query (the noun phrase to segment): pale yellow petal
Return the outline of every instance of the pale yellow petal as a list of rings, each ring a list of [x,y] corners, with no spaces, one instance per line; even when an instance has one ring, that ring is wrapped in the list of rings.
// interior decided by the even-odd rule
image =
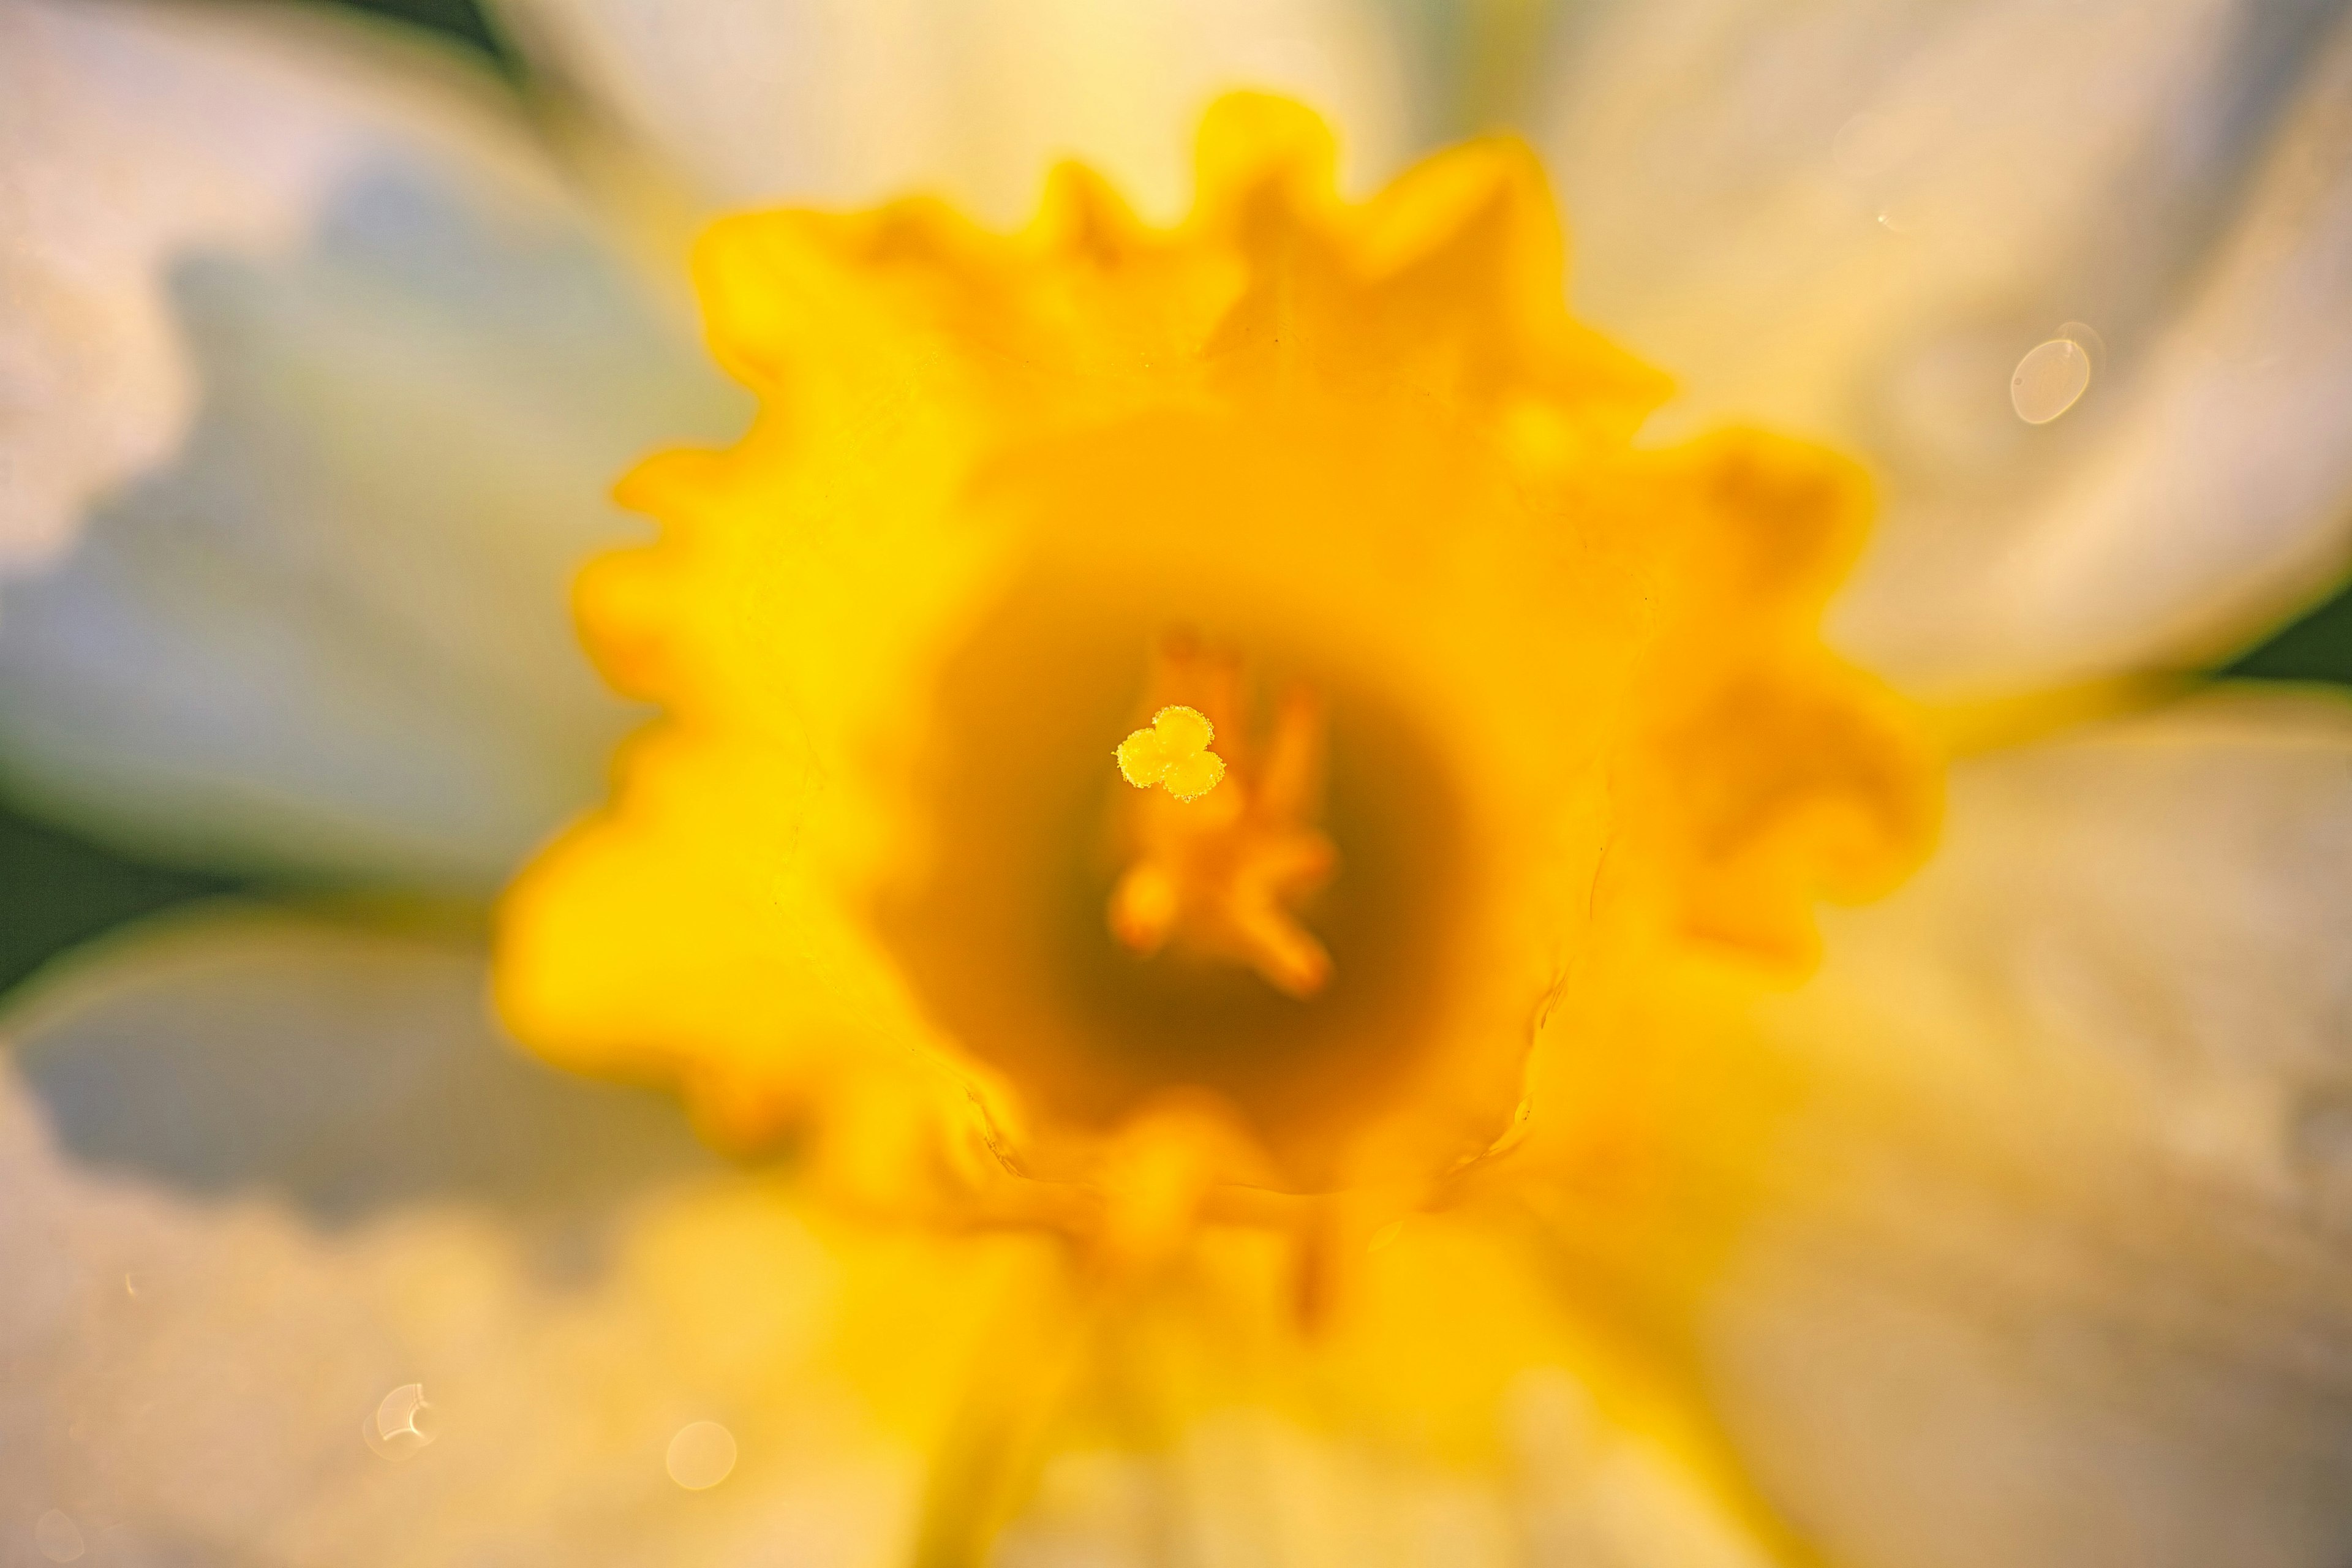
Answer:
[[[598,94],[623,122],[676,162],[716,201],[861,204],[915,189],[948,194],[1002,222],[1027,213],[1050,163],[1076,156],[1108,172],[1150,213],[1171,216],[1182,201],[1191,131],[1210,99],[1233,87],[1275,87],[1308,99],[1347,128],[1350,168],[1366,182],[1389,173],[1408,149],[1410,108],[1401,26],[1376,7],[1338,0],[509,0],[509,21],[525,44]]]
[[[1169,1454],[1145,1457],[1097,1448],[1067,1451],[1047,1465],[1034,1501],[1004,1534],[993,1560],[1003,1568],[1140,1568],[1171,1559],[1213,1564],[1280,1563],[1303,1568],[1575,1568],[1587,1564],[1677,1564],[1694,1568],[1763,1568],[1772,1561],[1668,1464],[1598,1429],[1576,1383],[1558,1368],[1534,1367],[1513,1387],[1499,1414],[1509,1435],[1507,1460],[1494,1471],[1457,1471],[1401,1458],[1248,1408],[1223,1412],[1186,1431]]]
[[[2231,697],[1963,768],[1954,775],[1947,848],[1913,886],[1877,909],[1832,918],[1822,977],[1777,1014],[1776,1039],[1812,1089],[1763,1166],[1768,1213],[1714,1289],[1704,1335],[1723,1416],[1765,1487],[1838,1561],[1865,1567],[2334,1564],[2352,1539],[2352,1056],[2346,1033],[2352,858],[2352,710],[2340,698]]]

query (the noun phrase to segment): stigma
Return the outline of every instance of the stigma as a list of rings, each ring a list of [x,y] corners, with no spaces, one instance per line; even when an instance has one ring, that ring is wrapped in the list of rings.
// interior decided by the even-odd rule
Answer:
[[[1108,899],[1108,929],[1123,947],[1147,957],[1172,949],[1247,967],[1285,995],[1303,1000],[1318,994],[1332,975],[1331,955],[1300,918],[1299,910],[1337,872],[1337,849],[1318,826],[1327,744],[1321,699],[1304,685],[1284,690],[1262,737],[1246,723],[1243,671],[1237,656],[1207,650],[1181,633],[1166,638],[1154,656],[1150,685],[1157,709],[1151,724],[1130,734],[1116,752],[1120,773],[1138,791],[1119,802],[1126,865]]]
[[[1196,709],[1180,705],[1160,708],[1150,726],[1134,731],[1118,747],[1114,754],[1123,777],[1140,790],[1161,785],[1178,801],[1188,803],[1215,788],[1224,776],[1225,765],[1220,755],[1207,749],[1214,739],[1214,725]]]

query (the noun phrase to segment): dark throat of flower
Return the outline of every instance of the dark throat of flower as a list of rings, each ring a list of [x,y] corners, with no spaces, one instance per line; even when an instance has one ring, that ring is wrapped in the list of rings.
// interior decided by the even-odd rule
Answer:
[[[1383,1110],[1430,1053],[1444,1048],[1448,1012],[1462,994],[1460,924],[1477,907],[1464,851],[1464,807],[1442,750],[1377,681],[1219,579],[1192,582],[1056,561],[1019,575],[942,663],[925,752],[908,772],[924,847],[876,904],[872,919],[940,1034],[1012,1085],[1041,1131],[1033,1149],[1102,1136],[1170,1101],[1222,1104],[1271,1162],[1265,1181],[1293,1191],[1321,1191],[1339,1178],[1355,1130]],[[1026,1170],[1061,1156],[1033,1152]]]

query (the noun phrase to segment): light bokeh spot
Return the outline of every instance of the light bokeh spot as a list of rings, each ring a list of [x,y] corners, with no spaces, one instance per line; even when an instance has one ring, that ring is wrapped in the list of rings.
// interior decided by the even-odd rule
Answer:
[[[2027,353],[2018,363],[2011,381],[2011,400],[2018,416],[2029,424],[2041,425],[2053,421],[2073,406],[2086,390],[2091,375],[2091,356],[2080,343],[2063,337],[2043,342]]]
[[[411,1458],[433,1442],[438,1432],[423,1418],[433,1406],[424,1398],[421,1383],[397,1385],[383,1396],[372,1415],[362,1422],[362,1436],[370,1448],[381,1457],[398,1462]]]
[[[2109,351],[2103,335],[2087,322],[2071,320],[2061,324],[2054,336],[2075,342],[2088,356],[2091,373],[2095,374],[2105,374],[2109,363]]]
[[[39,1516],[34,1529],[36,1545],[45,1560],[55,1563],[67,1563],[80,1559],[85,1553],[85,1542],[79,1528],[68,1515],[59,1510],[49,1510]]]
[[[705,1420],[688,1424],[674,1434],[667,1449],[666,1462],[668,1476],[681,1488],[695,1490],[708,1489],[725,1480],[736,1466],[739,1447],[731,1432],[721,1424]]]

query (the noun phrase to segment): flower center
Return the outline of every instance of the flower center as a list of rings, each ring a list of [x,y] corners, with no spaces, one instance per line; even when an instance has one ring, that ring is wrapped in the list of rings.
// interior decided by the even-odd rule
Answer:
[[[1867,480],[1834,455],[1748,430],[1664,447],[1633,440],[1667,384],[1566,316],[1558,226],[1531,155],[1496,142],[1441,154],[1364,205],[1339,197],[1329,134],[1296,106],[1241,97],[1203,126],[1195,211],[1168,230],[1141,225],[1096,176],[1065,170],[1030,227],[993,236],[923,200],[859,215],[757,214],[723,221],[698,248],[697,274],[723,363],[760,394],[763,414],[736,447],[652,458],[620,494],[663,522],[659,543],[604,562],[582,580],[582,622],[614,682],[668,714],[623,754],[618,797],[520,879],[501,919],[499,1004],[522,1038],[578,1066],[676,1075],[711,1125],[748,1145],[809,1126],[820,1167],[877,1203],[1092,1230],[1120,1193],[1213,1183],[1255,1225],[1316,1205],[1255,1205],[1269,1189],[1436,1192],[1555,1125],[1574,1069],[1619,1049],[1615,1007],[1709,944],[1790,974],[1811,962],[1813,899],[1874,897],[1916,863],[1935,831],[1935,766],[1899,702],[1820,644],[1819,613],[1863,537]],[[1210,1104],[1224,1131],[1161,1162],[1145,1133]]]
[[[1472,907],[1458,783],[1444,769],[1444,751],[1380,689],[1267,624],[1233,610],[1227,594],[1103,577],[1069,566],[1042,568],[1010,589],[945,663],[908,805],[929,847],[875,911],[875,921],[931,1019],[1054,1117],[1106,1129],[1166,1095],[1205,1092],[1232,1106],[1267,1143],[1287,1181],[1317,1185],[1351,1123],[1391,1098],[1407,1066],[1432,1046],[1434,1015],[1459,988],[1464,910]],[[1158,784],[1137,789],[1106,756],[1106,738],[1127,735],[1172,706],[1192,709],[1226,768],[1221,782],[1184,802]],[[1137,626],[1202,628],[1138,643]]]
[[[1244,719],[1244,684],[1238,657],[1205,651],[1189,634],[1166,638],[1154,659],[1150,689],[1161,706],[1150,729],[1138,731],[1118,750],[1121,774],[1145,792],[1120,803],[1126,866],[1108,900],[1108,928],[1126,949],[1147,957],[1171,946],[1247,967],[1284,994],[1302,1000],[1321,991],[1332,974],[1330,952],[1298,919],[1298,908],[1329,880],[1339,866],[1336,848],[1318,826],[1326,742],[1322,704],[1310,687],[1295,685],[1282,695],[1262,748],[1255,744]],[[1205,749],[1219,735],[1224,736],[1224,756]]]

